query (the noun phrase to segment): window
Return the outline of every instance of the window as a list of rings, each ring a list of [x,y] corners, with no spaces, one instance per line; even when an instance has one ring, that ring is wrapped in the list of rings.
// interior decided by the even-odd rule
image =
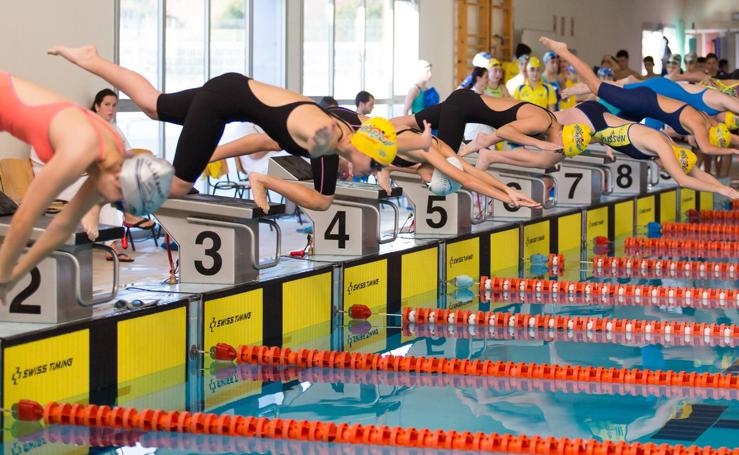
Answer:
[[[285,0],[118,0],[118,60],[121,65],[140,73],[156,87],[165,92],[172,92],[199,86],[212,77],[228,72],[236,72],[252,75],[263,81],[277,85],[284,85],[285,25]],[[150,149],[172,161],[181,127],[177,125],[163,124],[149,119],[122,93],[117,122],[133,147]],[[222,142],[234,139],[244,133],[246,126],[241,124],[227,125]]]
[[[413,78],[418,57],[418,3],[414,0],[303,0],[303,47],[302,90],[304,95],[318,98],[329,95],[335,97],[340,104],[354,107],[354,97],[361,89],[370,92],[375,98],[375,109],[371,115],[391,116],[401,112],[404,96],[414,82]]]

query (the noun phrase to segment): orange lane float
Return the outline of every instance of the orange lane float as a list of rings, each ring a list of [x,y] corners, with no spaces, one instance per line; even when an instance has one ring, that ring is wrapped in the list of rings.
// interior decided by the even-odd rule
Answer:
[[[61,403],[52,402],[43,407],[38,403],[23,399],[14,408],[16,418],[33,421],[42,420],[48,424],[57,424],[144,431],[158,431],[245,437],[373,445],[395,446],[436,449],[540,454],[607,455],[686,455],[691,454],[714,455],[739,455],[739,449],[705,447],[631,442],[618,442],[564,438],[459,431],[453,430],[436,430],[370,425],[259,417],[238,416],[223,414],[145,409],[140,411],[134,408]]]

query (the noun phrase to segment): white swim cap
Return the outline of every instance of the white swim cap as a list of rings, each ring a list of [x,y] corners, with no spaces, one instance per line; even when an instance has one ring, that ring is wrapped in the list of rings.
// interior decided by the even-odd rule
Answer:
[[[429,184],[429,190],[436,195],[445,196],[457,192],[462,186],[462,184],[450,178],[445,174],[437,169],[434,169],[431,181]],[[454,166],[461,170],[464,168],[458,157],[448,157],[447,161]]]
[[[168,197],[172,179],[174,175],[174,168],[169,162],[146,154],[138,154],[124,160],[120,175],[120,184],[124,199],[123,204],[126,211],[137,216],[142,216],[150,214],[157,210]]]

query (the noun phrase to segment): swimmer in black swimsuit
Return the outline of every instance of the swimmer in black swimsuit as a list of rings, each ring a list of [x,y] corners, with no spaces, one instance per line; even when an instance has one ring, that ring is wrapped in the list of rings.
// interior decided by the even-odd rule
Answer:
[[[555,41],[542,36],[539,41],[575,67],[576,71],[593,93],[606,102],[621,110],[618,115],[628,120],[638,122],[645,118],[651,118],[667,124],[679,135],[693,135],[698,146],[703,153],[718,155],[726,155],[739,154],[739,149],[730,148],[732,139],[727,127],[683,102],[659,95],[647,87],[641,87],[626,89],[615,84],[601,81],[587,64],[574,55],[567,47],[566,43]]]
[[[314,175],[315,190],[299,184],[256,173],[250,174],[250,183],[256,204],[266,213],[269,207],[266,195],[268,190],[276,191],[301,206],[317,210],[327,210],[333,199],[339,156],[351,161],[355,174],[365,175],[378,171],[391,162],[395,155],[394,130],[388,121],[381,119],[356,134],[336,120],[310,99],[284,89],[261,83],[240,74],[230,73],[213,78],[201,87],[170,94],[162,94],[140,75],[100,57],[93,45],[72,49],[60,46],[49,50],[50,54],[62,56],[71,62],[104,79],[125,93],[151,118],[182,125],[174,160],[175,171],[170,196],[186,195],[209,161],[221,138],[225,125],[231,122],[251,122],[261,127],[271,139],[290,154],[311,158]]]
[[[475,140],[463,147],[460,152],[462,156],[491,146],[504,140],[518,144],[536,147],[540,149],[553,151],[565,149],[569,153],[581,153],[587,145],[579,133],[580,125],[568,125],[564,127],[558,123],[551,112],[533,104],[516,100],[479,95],[469,90],[461,89],[455,91],[442,103],[425,109],[412,116],[395,117],[391,120],[397,128],[420,128],[420,122],[425,120],[439,130],[438,137],[454,150],[458,149],[463,137],[465,125],[469,123],[477,123],[496,128],[496,132],[478,134]],[[544,135],[546,140],[536,139],[534,135]]]
[[[736,190],[722,184],[718,180],[695,165],[697,158],[690,150],[680,147],[664,134],[654,129],[641,124],[628,121],[609,113],[606,107],[596,101],[586,101],[570,109],[559,111],[555,114],[560,122],[567,123],[583,123],[592,128],[592,141],[611,147],[619,152],[638,160],[654,160],[674,178],[678,185],[700,191],[714,192],[735,200],[739,195]],[[527,167],[548,168],[562,161],[562,155],[549,151],[509,150],[497,152],[491,155],[490,163],[502,163]]]

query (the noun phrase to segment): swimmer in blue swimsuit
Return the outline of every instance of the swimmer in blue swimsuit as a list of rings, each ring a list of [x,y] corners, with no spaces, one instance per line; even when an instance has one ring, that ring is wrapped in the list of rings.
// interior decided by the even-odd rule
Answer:
[[[620,109],[619,116],[637,123],[645,118],[651,118],[668,125],[680,136],[693,135],[701,152],[714,155],[726,155],[739,154],[739,149],[730,147],[739,147],[739,137],[731,135],[727,126],[721,123],[683,102],[657,94],[648,87],[644,86],[626,89],[615,84],[601,81],[592,71],[588,65],[570,52],[565,43],[555,41],[542,36],[539,41],[572,64],[592,92],[608,103]]]
[[[697,158],[693,152],[674,143],[665,134],[644,125],[628,121],[609,113],[605,106],[595,101],[586,101],[572,108],[557,112],[555,115],[560,123],[577,123],[587,125],[592,131],[592,141],[608,146],[619,152],[638,160],[654,160],[673,177],[680,186],[700,191],[713,192],[734,199],[739,198],[739,193],[731,188],[722,184],[718,180],[695,165]],[[548,151],[536,151],[521,149],[496,152],[490,156],[491,163],[501,163],[526,167],[549,168],[565,159],[562,155]]]

